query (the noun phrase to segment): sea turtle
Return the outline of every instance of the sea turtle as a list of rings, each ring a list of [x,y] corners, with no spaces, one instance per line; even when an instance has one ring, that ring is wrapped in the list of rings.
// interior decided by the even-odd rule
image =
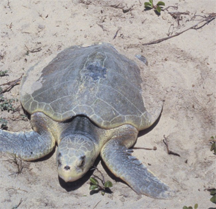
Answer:
[[[169,198],[171,191],[168,186],[159,180],[143,165],[134,157],[131,154],[132,150],[128,148],[133,146],[137,139],[138,132],[149,127],[157,120],[161,113],[162,105],[151,115],[145,109],[141,91],[141,82],[140,71],[137,65],[131,60],[122,55],[111,45],[106,43],[102,43],[86,47],[74,46],[64,50],[55,57],[51,62],[47,61],[41,62],[30,68],[22,79],[20,95],[21,103],[24,109],[29,115],[32,128],[31,132],[20,132],[16,133],[0,130],[0,151],[5,152],[12,153],[21,158],[28,161],[39,159],[52,151],[57,143],[57,164],[59,176],[66,182],[74,181],[82,177],[90,168],[99,154],[112,173],[127,183],[135,192],[156,198]]]

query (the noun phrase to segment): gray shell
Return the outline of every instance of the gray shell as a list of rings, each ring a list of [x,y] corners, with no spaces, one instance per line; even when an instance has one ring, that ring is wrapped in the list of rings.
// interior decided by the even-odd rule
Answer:
[[[55,121],[64,121],[78,115],[85,115],[100,127],[107,128],[113,128],[125,124],[131,124],[140,130],[145,128],[147,121],[146,112],[141,93],[141,82],[140,71],[138,67],[133,61],[118,53],[116,49],[109,44],[102,44],[94,45],[87,47],[81,47],[77,46],[66,49],[60,53],[45,67],[43,67],[44,63],[39,63],[28,70],[22,81],[21,88],[21,102],[25,110],[31,114],[40,111],[47,115]]]

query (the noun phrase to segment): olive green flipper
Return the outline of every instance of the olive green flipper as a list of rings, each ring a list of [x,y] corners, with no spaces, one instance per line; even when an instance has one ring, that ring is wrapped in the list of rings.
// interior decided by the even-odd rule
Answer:
[[[53,149],[55,145],[55,141],[52,140],[52,138],[46,135],[41,135],[36,132],[33,131],[29,132],[22,132],[14,133],[6,131],[0,130],[0,152],[11,153],[9,154],[14,154],[18,157],[22,158],[24,160],[35,160],[40,158],[50,153]]]
[[[131,155],[132,150],[125,147],[122,143],[115,139],[107,142],[102,149],[101,154],[102,158],[107,166],[113,174],[120,178],[128,184],[135,192],[139,194],[143,194],[155,198],[166,199],[172,196],[172,192],[167,185],[166,185],[158,179],[143,165],[136,158]]]

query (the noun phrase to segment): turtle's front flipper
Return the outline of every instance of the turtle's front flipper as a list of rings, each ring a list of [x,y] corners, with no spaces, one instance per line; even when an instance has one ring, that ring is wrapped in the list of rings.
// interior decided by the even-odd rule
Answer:
[[[35,160],[40,158],[50,153],[53,149],[55,145],[55,140],[51,133],[50,132],[49,126],[51,125],[50,119],[46,119],[48,117],[41,113],[35,113],[32,117],[31,121],[33,127],[35,131],[25,132],[11,132],[0,130],[0,152],[4,152],[14,154],[18,157],[22,158],[24,160]]]
[[[143,165],[134,157],[131,154],[132,150],[128,149],[120,142],[116,139],[112,139],[106,143],[102,149],[101,154],[102,158],[107,166],[113,174],[120,178],[128,184],[135,192],[139,194],[143,194],[154,198],[165,199],[172,197],[172,191],[170,191],[169,187],[162,182],[158,179]]]
[[[14,154],[18,157],[22,158],[24,160],[35,160],[40,158],[46,155],[52,151],[54,147],[55,143],[53,143],[52,139],[48,137],[48,138],[33,131],[29,132],[22,132],[14,133],[0,130],[0,152],[4,152],[12,154]]]

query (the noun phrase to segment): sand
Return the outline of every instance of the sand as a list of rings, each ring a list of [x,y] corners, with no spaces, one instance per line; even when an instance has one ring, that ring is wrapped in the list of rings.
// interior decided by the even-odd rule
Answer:
[[[196,30],[192,29],[168,40],[152,45],[143,45],[143,44],[178,33],[196,24],[211,13],[215,12],[216,4],[215,0],[208,1],[204,0],[165,0],[166,6],[178,6],[177,10],[171,7],[157,16],[153,10],[144,11],[144,1],[140,1],[70,0],[55,0],[51,1],[29,0],[2,0],[0,5],[1,21],[1,27],[0,70],[8,70],[8,76],[0,78],[1,84],[18,78],[25,73],[28,68],[45,58],[73,45],[87,45],[98,42],[109,42],[120,52],[137,63],[142,71],[143,87],[143,95],[148,109],[156,107],[159,101],[165,100],[162,115],[157,124],[145,134],[141,134],[135,146],[140,147],[157,147],[157,151],[135,149],[134,153],[156,176],[168,184],[176,193],[176,197],[168,200],[159,200],[137,194],[125,184],[110,177],[99,161],[97,166],[103,174],[105,179],[113,182],[112,193],[103,196],[99,193],[90,196],[89,185],[89,175],[76,185],[65,186],[58,178],[55,162],[55,153],[40,161],[34,162],[23,162],[24,168],[20,174],[16,174],[17,166],[8,159],[12,157],[1,153],[0,174],[0,208],[56,208],[153,208],[160,209],[181,208],[185,206],[193,206],[197,203],[199,209],[214,208],[214,204],[210,202],[211,196],[206,189],[216,187],[216,157],[210,150],[210,137],[216,135],[216,90],[215,86],[216,76],[216,24],[215,20]],[[13,113],[1,112],[1,117],[8,119],[8,131],[26,131],[31,129],[28,120],[23,120],[21,107],[18,100],[14,105],[20,110]],[[3,95],[7,98],[19,98],[19,84]],[[167,139],[170,150],[179,154],[181,156],[168,155],[165,144],[163,143],[164,135]],[[145,56],[148,61],[148,66],[136,58],[136,53]],[[168,12],[187,12],[175,20]]]

